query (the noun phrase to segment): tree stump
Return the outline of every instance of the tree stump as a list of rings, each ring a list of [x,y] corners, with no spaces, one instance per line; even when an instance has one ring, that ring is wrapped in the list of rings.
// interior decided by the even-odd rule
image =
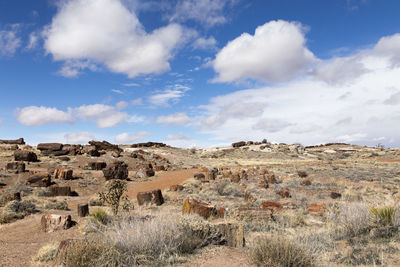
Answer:
[[[78,216],[81,217],[87,217],[85,216],[89,215],[89,205],[87,204],[79,204],[78,207]]]

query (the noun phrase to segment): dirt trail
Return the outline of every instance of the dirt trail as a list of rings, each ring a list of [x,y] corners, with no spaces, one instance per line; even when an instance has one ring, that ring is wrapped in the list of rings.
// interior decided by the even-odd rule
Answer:
[[[51,242],[58,242],[65,239],[74,238],[79,238],[80,234],[77,225],[68,230],[59,231],[52,233],[45,233],[39,230],[41,214],[36,214],[28,217],[23,220],[8,224],[0,225],[0,267],[19,266],[35,266],[32,262],[32,258],[42,246]],[[128,194],[131,198],[135,198],[138,192],[156,189],[166,189],[175,184],[179,184],[192,177],[194,173],[200,171],[196,169],[183,170],[170,172],[159,172],[152,180],[144,182],[130,182],[128,186]],[[76,215],[76,207],[78,203],[86,203],[91,196],[81,196],[68,199],[70,211],[53,211],[57,214],[72,214],[72,219],[79,222],[79,218]],[[50,211],[43,211],[45,213]]]
[[[131,198],[135,198],[138,192],[149,191],[149,190],[160,189],[162,190],[167,189],[172,185],[180,184],[189,179],[193,177],[194,173],[199,172],[199,169],[189,169],[187,170],[182,170],[170,172],[163,172],[158,174],[153,180],[145,182],[131,183],[128,186],[128,196]]]

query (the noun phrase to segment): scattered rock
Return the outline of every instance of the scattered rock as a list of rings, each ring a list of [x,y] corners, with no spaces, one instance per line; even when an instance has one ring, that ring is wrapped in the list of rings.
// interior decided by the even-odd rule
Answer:
[[[87,204],[78,204],[78,216],[81,217],[87,217],[85,216],[89,215],[89,205]]]
[[[290,192],[288,188],[283,189],[285,190],[279,190],[275,192],[275,193],[279,195],[283,198],[290,198],[291,196]]]
[[[232,143],[232,147],[237,148],[244,146],[246,146],[246,142],[242,141],[234,143]]]
[[[6,169],[7,171],[16,173],[16,174],[25,172],[25,163],[21,162],[9,162],[8,164],[7,162]]]
[[[308,177],[308,173],[304,171],[297,171],[298,176],[302,178],[304,178]]]
[[[126,163],[119,161],[109,164],[104,170],[103,168],[103,173],[106,180],[115,179],[119,179],[124,180],[128,178],[128,166]]]
[[[73,226],[71,215],[60,215],[51,214],[47,215],[43,215],[41,219],[41,230],[45,232],[52,232],[64,229],[64,230],[68,229]]]
[[[132,144],[131,146],[132,148],[149,147],[156,147],[154,148],[166,147],[167,145],[163,143],[151,142],[145,142],[147,143],[142,143]]]
[[[171,191],[182,191],[184,188],[184,186],[182,185],[172,185],[170,188]]]
[[[254,202],[258,199],[251,194],[251,193],[246,191],[244,197],[245,201],[252,202]]]
[[[54,177],[55,179],[70,180],[73,178],[73,171],[74,170],[70,169],[59,168],[54,171]]]
[[[97,151],[98,150],[111,151],[120,152],[118,153],[122,152],[122,149],[117,146],[119,145],[114,145],[106,141],[98,142],[100,141],[89,141],[89,143],[90,145],[95,147]]]
[[[308,212],[323,213],[324,213],[326,209],[324,204],[322,203],[315,203],[313,204],[309,204],[307,208]]]
[[[41,143],[37,145],[37,149],[41,151],[47,150],[52,151],[57,151],[62,150],[63,146],[63,144],[59,143]]]
[[[263,201],[260,205],[260,209],[270,210],[270,211],[274,213],[282,209],[283,207],[282,205],[276,202],[268,201],[264,202]]]
[[[51,196],[55,197],[58,196],[71,196],[71,187],[69,186],[65,186],[51,185],[50,188]]]
[[[164,203],[164,199],[162,195],[162,193],[160,189],[158,189],[156,190],[149,191],[143,192],[139,192],[137,195],[137,199],[139,206],[141,206],[145,204],[154,204],[158,206],[162,205]]]
[[[204,180],[205,179],[205,175],[202,173],[195,173],[194,176],[195,179],[198,180]]]
[[[91,162],[87,164],[89,168],[89,169],[94,170],[101,170],[107,167],[107,166],[106,162]]]
[[[341,194],[336,192],[331,192],[330,195],[331,198],[334,199],[341,198]]]
[[[206,219],[210,218],[211,216],[215,216],[217,215],[217,211],[215,206],[205,201],[197,199],[191,198],[189,198],[184,201],[182,209],[182,213],[185,214],[190,214],[195,213],[201,216]]]
[[[25,182],[25,184],[33,187],[47,187],[51,185],[51,178],[49,174],[32,174],[34,175],[30,175],[28,179]]]
[[[136,175],[137,178],[142,178],[140,179],[151,177],[155,175],[155,171],[154,170],[151,166],[147,165],[143,165],[145,166],[142,166],[137,170]]]
[[[22,150],[15,150],[14,153],[14,160],[17,161],[21,161],[36,162],[37,160],[37,156],[34,152],[30,151]]]
[[[300,183],[300,185],[305,186],[310,186],[312,182],[310,181],[312,180],[307,179],[306,180],[302,180]]]
[[[223,238],[225,242],[222,242],[226,245],[230,247],[235,247],[239,248],[245,246],[244,229],[243,225],[228,223],[217,223],[216,226],[217,230],[221,233]]]
[[[20,139],[12,140],[0,140],[0,144],[9,144],[24,145],[25,143],[24,139],[22,138],[18,138]]]
[[[271,173],[268,173],[264,175],[264,180],[269,184],[274,184],[276,183],[276,179],[275,174]]]

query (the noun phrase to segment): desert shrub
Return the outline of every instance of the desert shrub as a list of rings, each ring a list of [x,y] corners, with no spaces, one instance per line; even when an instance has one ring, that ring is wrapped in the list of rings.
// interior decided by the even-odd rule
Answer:
[[[216,189],[217,193],[221,196],[231,196],[229,195],[237,196],[241,196],[243,195],[232,182],[228,179],[223,179],[225,180],[219,181],[216,185]]]
[[[62,260],[66,266],[121,266],[152,265],[161,266],[170,264],[176,261],[177,256],[187,253],[193,252],[197,247],[201,246],[203,239],[198,230],[202,228],[188,221],[187,217],[165,215],[165,216],[138,218],[127,217],[123,218],[114,217],[114,221],[110,222],[102,231],[90,236],[85,240],[72,243],[68,249],[63,253]]]
[[[350,203],[336,209],[330,212],[329,216],[330,220],[335,223],[334,232],[335,236],[339,239],[344,238],[349,238],[354,237],[367,232],[370,228],[370,216],[368,210],[368,205],[361,203]]]
[[[40,197],[51,197],[52,195],[51,190],[50,192],[50,188],[44,187],[46,188],[39,188],[35,189],[34,194],[35,196]]]
[[[378,265],[382,265],[382,261],[383,257],[382,256],[382,252],[380,248],[371,246],[363,246],[357,245],[349,250],[348,253],[338,258],[337,261],[342,264],[344,264],[348,266],[367,265],[371,265],[375,266]]]
[[[110,221],[109,215],[108,217],[107,213],[103,210],[101,209],[97,209],[97,210],[91,213],[90,216],[97,221],[103,224],[108,224],[106,223]]]
[[[372,222],[375,226],[379,227],[383,227],[392,226],[394,223],[395,216],[396,212],[396,208],[393,206],[388,206],[386,207],[377,207],[379,208],[374,207],[370,207],[369,211],[372,217]]]
[[[134,207],[133,203],[129,200],[128,195],[127,197],[126,195],[122,197],[122,203],[121,207],[123,211],[128,212],[134,209]]]
[[[53,260],[56,254],[58,249],[58,245],[53,243],[52,244],[48,244],[40,248],[37,254],[34,258],[35,261],[44,262],[48,262]]]
[[[119,207],[121,198],[123,194],[127,189],[127,184],[125,181],[119,180],[114,180],[106,186],[106,192],[98,192],[100,200],[110,205],[115,216],[118,214]]]
[[[2,224],[12,222],[19,219],[23,219],[24,217],[28,215],[36,212],[36,205],[30,201],[27,200],[19,201],[14,200],[7,203],[4,207],[0,215],[0,224]]]
[[[0,207],[1,207],[5,206],[8,202],[12,201],[14,198],[12,194],[1,194],[0,197]]]
[[[89,205],[92,206],[104,206],[104,202],[98,197],[98,194],[96,197],[92,197],[89,201]]]
[[[68,210],[68,204],[66,200],[60,201],[56,201],[56,200],[54,201],[48,201],[44,206],[45,209],[64,210]]]
[[[314,266],[314,260],[313,256],[310,251],[309,251],[300,244],[290,239],[283,236],[274,235],[270,237],[261,237],[256,240],[251,252],[251,256],[253,263],[257,266],[280,266],[284,267],[301,266]]]

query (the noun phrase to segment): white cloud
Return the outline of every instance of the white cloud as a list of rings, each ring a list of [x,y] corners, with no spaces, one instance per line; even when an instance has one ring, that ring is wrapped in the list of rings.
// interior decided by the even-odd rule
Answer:
[[[31,34],[30,32],[29,38],[28,45],[27,43],[26,49],[31,50],[37,47],[38,41],[39,41],[39,37],[37,33],[36,32],[32,32]]]
[[[19,47],[21,46],[21,40],[17,35],[18,27],[19,26],[15,25],[10,29],[12,30],[4,30],[0,31],[0,56],[5,56],[10,57],[14,55]]]
[[[21,109],[16,109],[16,117],[19,122],[23,125],[30,126],[37,126],[50,123],[55,123],[59,122],[68,123],[73,123],[75,120],[70,111],[66,112],[59,110],[55,108],[40,106],[41,107],[33,106],[29,106]]]
[[[201,132],[205,134],[211,134],[213,140],[224,140],[235,141],[244,139],[253,140],[260,140],[264,138],[277,142],[312,144],[340,141],[371,145],[376,145],[376,140],[382,140],[387,146],[400,146],[400,133],[393,128],[400,118],[398,107],[400,103],[400,64],[395,63],[400,53],[397,49],[397,35],[382,38],[377,44],[371,48],[356,52],[346,57],[340,57],[322,61],[316,65],[316,70],[302,77],[283,84],[267,86],[255,89],[242,90],[229,94],[212,98],[208,105],[199,107],[204,110],[195,121],[199,121],[198,126]],[[251,103],[263,103],[259,107]]]
[[[248,79],[256,79],[268,82],[278,82],[287,81],[293,78],[300,73],[305,72],[311,63],[316,62],[316,59],[311,51],[307,50],[303,26],[298,23],[280,20],[268,22],[256,28],[254,36],[247,33],[245,33],[230,42],[217,54],[215,59],[212,63],[214,69],[219,75],[212,81],[217,82],[230,82]]]
[[[129,117],[127,113],[119,111],[119,110],[112,106],[101,104],[96,104],[92,105],[84,105],[74,109],[73,111],[75,116],[85,121],[96,121],[97,127],[102,128],[112,127],[120,123],[125,121]]]
[[[171,134],[167,135],[164,139],[167,141],[189,141],[193,139],[189,137],[184,135],[183,133],[179,133],[177,134]]]
[[[143,116],[135,115],[133,115],[129,117],[126,121],[129,123],[138,123],[143,122],[145,121],[145,117]]]
[[[151,133],[143,131],[144,132],[131,133],[133,134],[126,133],[122,133],[116,136],[115,138],[115,142],[119,144],[127,144],[136,142],[145,138],[151,135]]]
[[[124,109],[129,106],[129,103],[125,101],[121,101],[116,104],[116,108],[122,110],[120,109]]]
[[[142,102],[143,101],[142,98],[138,98],[133,100],[132,99],[131,104],[136,105],[140,105]]]
[[[120,90],[116,89],[112,89],[111,92],[118,94],[124,94],[124,92]]]
[[[210,37],[206,39],[206,38],[201,37],[197,39],[196,39],[192,45],[194,49],[198,49],[209,50],[207,49],[213,50],[217,48],[216,46],[217,42],[215,38],[214,37]]]
[[[158,106],[169,106],[171,103],[174,104],[178,103],[179,101],[185,94],[190,88],[186,86],[178,84],[175,85],[170,87],[164,90],[165,91],[160,91],[152,95],[148,98],[148,101],[152,104]]]
[[[66,60],[61,69],[58,72],[59,75],[69,78],[73,78],[78,76],[83,73],[81,72],[86,68],[92,71],[98,71],[99,67],[87,60]]]
[[[0,117],[0,127],[3,123],[3,121]]]
[[[123,86],[128,87],[137,87],[141,85],[137,83],[126,83],[124,84],[123,85]]]
[[[229,0],[180,0],[177,4],[175,8],[174,13],[169,20],[174,21],[185,21],[190,20],[198,22],[207,27],[213,26],[226,23],[228,21],[226,16],[224,14],[224,10],[236,1]]]
[[[159,116],[156,121],[157,123],[177,125],[188,125],[191,121],[189,117],[185,113],[181,112],[183,113],[177,113],[165,116]]]
[[[157,29],[150,33],[146,32],[135,14],[130,11],[118,0],[71,0],[62,2],[57,13],[53,18],[52,23],[44,30],[45,46],[46,51],[57,61],[65,61],[66,65],[60,73],[68,77],[77,76],[86,66],[67,62],[89,62],[103,65],[111,71],[117,73],[122,73],[132,77],[142,74],[161,73],[170,69],[169,61],[172,57],[173,51],[183,39],[183,30],[179,25],[173,24]]]
[[[95,140],[95,136],[92,134],[88,132],[79,132],[77,133],[68,133],[64,135],[64,140],[65,138],[66,143],[71,144],[85,144],[92,140]]]

